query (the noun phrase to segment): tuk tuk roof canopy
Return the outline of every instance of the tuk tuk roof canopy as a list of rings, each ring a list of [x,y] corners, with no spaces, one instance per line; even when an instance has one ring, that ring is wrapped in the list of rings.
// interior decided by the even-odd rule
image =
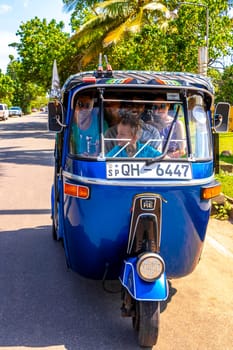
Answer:
[[[125,71],[111,71],[81,72],[71,76],[68,78],[62,88],[63,92],[69,90],[80,85],[129,85],[133,86],[143,85],[144,87],[153,85],[154,86],[168,88],[191,88],[208,90],[208,92],[212,94],[214,93],[214,89],[210,79],[201,75],[189,73],[177,72],[165,72],[143,71],[139,71],[127,70]]]

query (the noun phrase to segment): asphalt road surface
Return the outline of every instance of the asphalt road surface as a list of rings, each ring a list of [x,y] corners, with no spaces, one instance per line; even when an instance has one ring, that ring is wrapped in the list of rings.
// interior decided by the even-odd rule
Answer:
[[[87,280],[67,269],[62,244],[52,241],[50,211],[50,188],[53,176],[53,156],[54,134],[47,132],[47,119],[45,114],[36,114],[19,118],[11,118],[4,122],[0,122],[0,253],[0,350],[16,349],[71,350],[133,350],[138,349],[137,340],[129,319],[122,319],[120,315],[120,298],[118,282],[109,283],[108,287],[114,293],[108,293],[103,290],[101,282]],[[206,242],[201,261],[195,271],[185,278],[171,281],[169,299],[162,304],[159,340],[154,349],[161,350],[233,350],[233,225],[228,222],[222,222],[211,219],[209,224]]]

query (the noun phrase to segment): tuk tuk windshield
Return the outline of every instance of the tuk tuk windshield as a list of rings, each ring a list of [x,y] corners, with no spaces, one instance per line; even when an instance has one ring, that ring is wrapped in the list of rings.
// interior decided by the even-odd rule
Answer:
[[[129,95],[125,94],[104,97],[101,102],[95,97],[86,94],[80,94],[75,103],[70,136],[70,153],[78,157],[119,158],[160,158],[205,159],[211,157],[210,129],[207,112],[205,109],[202,96],[193,94],[186,100],[181,101],[179,93],[174,94],[164,93],[151,96],[140,94]]]

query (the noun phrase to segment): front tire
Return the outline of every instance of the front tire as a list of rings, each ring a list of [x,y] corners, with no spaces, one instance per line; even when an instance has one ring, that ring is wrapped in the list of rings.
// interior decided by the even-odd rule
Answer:
[[[56,219],[53,218],[52,221],[52,236],[53,240],[58,241],[57,230],[57,224],[55,222]]]
[[[158,338],[159,326],[160,306],[160,302],[156,301],[136,301],[136,306],[135,325],[134,323],[135,328],[138,332],[138,342],[141,347],[153,347],[156,343]]]
[[[54,178],[53,192],[52,201],[53,210],[52,223],[52,236],[55,241],[57,241],[59,240],[58,236],[59,232],[59,204],[58,185],[58,176],[55,167]]]

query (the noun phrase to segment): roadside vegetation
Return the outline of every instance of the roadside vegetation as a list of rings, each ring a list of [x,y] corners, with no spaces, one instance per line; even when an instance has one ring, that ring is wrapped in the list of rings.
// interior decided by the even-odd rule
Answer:
[[[233,166],[233,132],[229,132],[227,133],[221,133],[220,135],[219,148],[220,160],[220,173],[216,175],[216,179],[221,183],[222,187],[222,192],[227,196],[233,198],[233,170],[232,172]],[[229,156],[224,156],[220,154],[224,151],[228,151],[232,154]],[[229,170],[222,170],[221,167],[221,166],[225,165],[230,165]]]
[[[231,173],[226,171],[220,170],[220,173],[216,175],[216,179],[221,183],[222,187],[222,192],[227,196],[231,198],[233,198],[233,175],[232,171]],[[231,164],[233,165],[233,161]]]
[[[228,220],[230,217],[233,218],[232,214],[233,210],[233,135],[232,131],[227,133],[220,133],[219,148],[219,153],[220,169],[219,174],[216,174],[215,177],[221,184],[222,188],[222,192],[224,196],[222,202],[218,202],[216,199],[212,201],[213,208],[212,206],[213,217],[220,220]],[[232,155],[225,156],[227,155],[220,155],[225,151],[230,152],[228,153]]]

